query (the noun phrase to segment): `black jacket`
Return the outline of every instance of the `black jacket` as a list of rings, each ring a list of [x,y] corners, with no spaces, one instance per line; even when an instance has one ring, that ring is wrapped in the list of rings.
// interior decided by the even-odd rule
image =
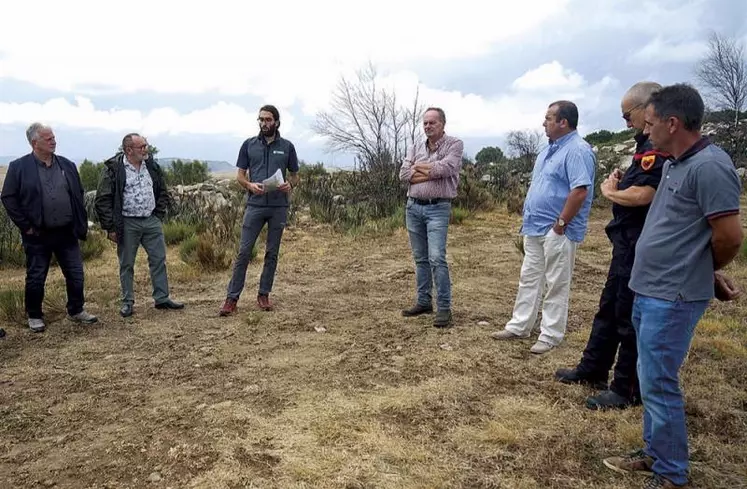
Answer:
[[[2,190],[1,199],[10,218],[23,234],[30,229],[44,231],[43,214],[42,187],[38,172],[36,160],[32,152],[20,158],[12,161],[9,165]],[[86,240],[88,227],[88,218],[85,207],[83,187],[75,163],[59,155],[54,155],[67,180],[73,215],[73,233],[78,240]]]
[[[123,234],[124,222],[122,213],[123,203],[123,197],[126,180],[126,174],[124,166],[124,153],[119,153],[105,162],[105,168],[100,178],[95,199],[95,210],[101,227],[108,232],[116,232],[119,240]],[[159,219],[163,220],[168,210],[170,203],[170,199],[161,167],[160,167],[151,156],[145,163],[153,183],[153,188],[156,204],[153,214]]]

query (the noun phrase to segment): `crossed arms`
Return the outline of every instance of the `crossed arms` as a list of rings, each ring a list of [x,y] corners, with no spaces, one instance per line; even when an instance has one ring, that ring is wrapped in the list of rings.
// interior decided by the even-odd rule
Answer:
[[[400,180],[413,184],[422,183],[430,180],[434,180],[451,177],[458,175],[461,167],[463,151],[463,142],[460,140],[456,140],[451,143],[442,159],[427,161],[422,160],[416,161],[416,155],[413,147],[409,150],[400,170]]]

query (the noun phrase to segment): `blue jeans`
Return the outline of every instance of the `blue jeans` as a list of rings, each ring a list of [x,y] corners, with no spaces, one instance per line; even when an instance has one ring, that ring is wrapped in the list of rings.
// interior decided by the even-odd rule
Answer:
[[[644,451],[654,459],[653,472],[678,485],[686,484],[689,459],[683,395],[679,386],[679,370],[689,349],[696,325],[707,308],[709,301],[667,301],[637,294],[633,304],[632,320],[637,336],[639,382],[644,409],[643,434],[645,445]]]
[[[432,306],[432,300],[431,290],[434,282],[437,294],[437,309],[440,311],[451,310],[451,286],[448,265],[446,259],[446,247],[448,226],[450,218],[451,203],[447,201],[429,205],[419,205],[411,199],[408,199],[406,206],[406,223],[413,255],[416,266],[417,304],[425,306]]]

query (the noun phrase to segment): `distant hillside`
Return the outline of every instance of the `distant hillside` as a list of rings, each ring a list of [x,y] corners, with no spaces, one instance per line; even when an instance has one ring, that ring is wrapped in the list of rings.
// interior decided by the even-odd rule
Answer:
[[[209,160],[199,160],[208,164],[208,168],[211,173],[223,173],[235,171],[235,166],[225,161]],[[163,167],[168,167],[175,161],[180,159],[185,162],[190,162],[194,159],[184,158],[168,157],[166,158],[158,157],[159,164]]]

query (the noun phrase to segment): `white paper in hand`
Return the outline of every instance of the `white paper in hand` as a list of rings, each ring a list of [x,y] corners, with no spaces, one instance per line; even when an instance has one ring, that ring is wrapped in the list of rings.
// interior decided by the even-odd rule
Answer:
[[[282,173],[279,168],[273,175],[266,179],[262,182],[265,192],[270,192],[276,190],[278,186],[285,182]]]

